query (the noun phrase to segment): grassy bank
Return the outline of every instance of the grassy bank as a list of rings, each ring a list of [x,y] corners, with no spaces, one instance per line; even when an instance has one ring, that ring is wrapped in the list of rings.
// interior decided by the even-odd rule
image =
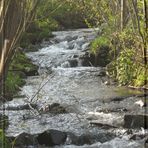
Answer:
[[[37,71],[38,67],[36,65],[32,64],[31,60],[27,58],[23,52],[18,51],[15,56],[12,60],[11,64],[9,68],[8,74],[5,84],[5,93],[6,91],[5,95],[6,99],[11,100],[16,94],[20,89],[20,87],[24,85],[25,83],[25,79],[27,76],[36,75],[37,73]]]

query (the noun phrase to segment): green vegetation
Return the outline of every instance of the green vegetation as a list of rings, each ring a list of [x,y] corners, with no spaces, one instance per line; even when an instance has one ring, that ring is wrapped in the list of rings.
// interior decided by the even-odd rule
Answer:
[[[6,82],[5,89],[6,89],[5,93],[6,91],[5,95],[6,99],[11,99],[12,98],[15,93],[16,95],[16,93],[19,89],[19,87],[23,85],[24,83],[25,85],[25,81],[21,78],[20,74],[16,72],[17,73],[13,72],[8,72],[8,74],[5,84]]]
[[[0,146],[3,146],[5,148],[11,148],[11,145],[9,141],[6,137],[2,129],[0,129]]]
[[[97,38],[91,43],[91,51],[95,54],[97,54],[99,51],[101,47],[105,47],[109,46],[109,39],[105,37],[102,36]]]
[[[138,87],[148,87],[148,66],[147,59],[148,53],[147,51],[148,47],[147,42],[148,36],[147,30],[148,26],[147,15],[147,4],[148,4],[147,0],[143,0],[139,1],[135,0],[122,0],[118,1],[118,0],[113,1],[107,0],[108,1],[101,0],[97,1],[95,0],[89,1],[91,0],[82,0],[84,1],[78,0],[74,1],[70,0],[70,2],[79,5],[78,8],[87,16],[85,19],[89,27],[99,27],[101,30],[101,36],[93,41],[91,48],[91,51],[95,54],[97,54],[101,47],[107,44],[112,50],[111,54],[112,58],[112,62],[107,65],[108,73],[118,81],[120,85],[130,85]]]
[[[32,64],[31,60],[30,60],[26,57],[24,53],[18,51],[14,58],[13,59],[9,68],[8,74],[5,84],[6,93],[5,96],[7,99],[11,99],[17,92],[21,86],[25,84],[25,82],[24,78],[28,75],[36,75],[37,73],[37,71],[38,67]]]
[[[36,16],[34,22],[30,24],[30,26],[23,35],[20,45],[21,47],[26,48],[32,51],[34,50],[34,45],[41,42],[43,39],[48,40],[52,35],[51,31],[61,30],[66,29],[72,29],[77,28],[86,27],[85,20],[84,22],[83,16],[79,9],[77,9],[66,0],[62,1],[58,0],[43,0],[40,2],[40,6],[38,7]]]

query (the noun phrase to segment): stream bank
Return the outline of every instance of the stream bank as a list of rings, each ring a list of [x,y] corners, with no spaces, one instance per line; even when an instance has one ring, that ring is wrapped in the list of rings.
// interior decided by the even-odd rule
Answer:
[[[53,32],[54,37],[49,41],[43,43],[42,48],[35,52],[30,52],[26,54],[32,61],[35,64],[39,67],[38,71],[39,75],[27,77],[26,84],[22,87],[20,93],[19,91],[20,98],[15,98],[11,101],[6,103],[1,107],[1,112],[4,106],[6,110],[5,112],[9,119],[9,125],[6,131],[6,136],[13,141],[17,137],[15,141],[16,147],[34,147],[32,148],[41,147],[65,147],[69,148],[82,147],[87,148],[92,147],[101,148],[109,147],[113,148],[117,147],[122,148],[135,148],[144,147],[148,135],[147,126],[143,119],[147,119],[146,107],[142,107],[134,102],[145,99],[139,96],[134,96],[130,94],[127,94],[128,89],[119,88],[114,85],[106,85],[107,80],[112,84],[114,83],[106,76],[105,67],[93,67],[91,63],[90,56],[88,50],[90,42],[95,38],[98,32],[97,30],[89,29],[77,29],[79,30]]]

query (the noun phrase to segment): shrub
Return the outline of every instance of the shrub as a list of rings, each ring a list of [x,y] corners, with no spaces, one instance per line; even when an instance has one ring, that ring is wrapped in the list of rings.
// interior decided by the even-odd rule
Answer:
[[[96,54],[97,53],[98,53],[100,48],[103,47],[109,46],[109,39],[105,37],[102,36],[97,38],[91,43],[91,49],[92,53]]]

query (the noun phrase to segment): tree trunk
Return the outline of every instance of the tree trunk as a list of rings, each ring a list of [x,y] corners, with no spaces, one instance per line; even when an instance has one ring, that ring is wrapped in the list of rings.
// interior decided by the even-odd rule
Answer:
[[[36,9],[38,4],[39,4],[40,0],[1,0],[0,3],[0,90],[2,95],[4,92],[4,84],[7,74],[9,66],[11,59],[13,56],[14,55],[17,43],[20,38],[26,27],[28,27],[29,21],[32,21]],[[30,6],[32,7],[27,7]]]
[[[121,0],[121,24],[120,22],[121,27],[121,31],[125,28],[128,18],[127,17],[128,11],[126,7],[127,3],[126,4],[126,0]]]

